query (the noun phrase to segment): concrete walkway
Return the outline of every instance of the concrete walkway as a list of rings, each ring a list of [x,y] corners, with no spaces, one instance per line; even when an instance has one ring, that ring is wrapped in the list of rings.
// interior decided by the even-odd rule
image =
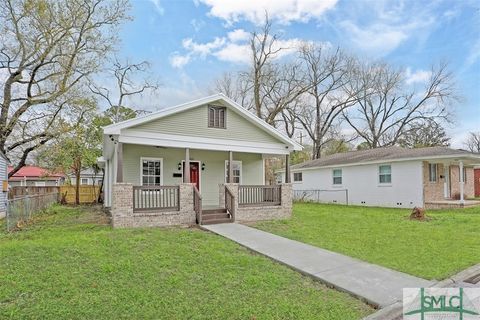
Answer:
[[[275,235],[237,223],[215,224],[201,227],[232,240],[250,249],[273,259],[336,288],[349,293],[374,305],[382,308],[402,300],[402,288],[427,287],[433,284],[432,282],[383,267],[358,260],[347,256]]]

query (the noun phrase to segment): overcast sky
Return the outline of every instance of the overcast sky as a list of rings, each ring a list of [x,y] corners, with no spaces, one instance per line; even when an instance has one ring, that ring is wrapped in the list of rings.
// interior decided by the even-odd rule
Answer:
[[[152,64],[152,73],[160,79],[162,86],[154,97],[145,97],[139,102],[142,108],[154,110],[195,99],[210,94],[212,81],[224,72],[237,70],[245,67],[249,60],[247,42],[248,33],[261,23],[266,9],[275,24],[274,28],[286,45],[293,45],[300,40],[305,40],[330,43],[365,59],[376,60],[381,59],[406,70],[409,83],[421,84],[428,77],[431,64],[447,60],[457,80],[459,92],[464,98],[455,109],[455,124],[447,129],[453,139],[453,146],[461,148],[463,139],[469,131],[480,131],[480,6],[477,1],[413,1],[271,0],[238,1],[220,0],[168,1],[164,0],[132,0],[134,20],[123,27],[120,37],[122,41],[120,55],[135,61],[149,60]]]

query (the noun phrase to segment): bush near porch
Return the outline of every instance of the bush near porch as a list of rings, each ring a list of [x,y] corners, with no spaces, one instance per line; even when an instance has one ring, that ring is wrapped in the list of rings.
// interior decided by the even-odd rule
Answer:
[[[412,210],[387,208],[350,206],[309,203],[295,203],[291,220],[260,222],[253,225],[260,229],[326,249],[427,279],[443,279],[477,263],[480,263],[480,207],[461,209],[427,211],[427,215],[433,219],[425,222],[413,221],[407,219]]]
[[[254,319],[357,319],[375,311],[368,306],[344,293],[333,290],[298,273],[216,235],[193,228],[112,229],[104,215],[91,207],[69,207],[55,206],[46,214],[36,216],[34,223],[21,231],[8,234],[0,232],[0,319],[21,319]]]

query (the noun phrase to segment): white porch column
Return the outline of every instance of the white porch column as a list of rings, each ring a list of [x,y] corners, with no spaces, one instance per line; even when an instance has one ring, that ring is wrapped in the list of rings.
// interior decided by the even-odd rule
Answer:
[[[459,161],[459,167],[460,183],[460,202],[463,203],[464,203],[464,172],[463,161]]]
[[[190,175],[190,161],[189,148],[186,148],[185,150],[185,154],[184,171],[184,178],[183,182],[185,183],[189,183],[191,182]]]
[[[118,183],[122,183],[123,181],[123,144],[119,142],[118,141],[117,148],[117,173],[116,182]],[[79,182],[80,181],[77,181],[77,185]]]
[[[290,183],[290,166],[289,159],[289,155],[288,153],[285,157],[285,183]]]

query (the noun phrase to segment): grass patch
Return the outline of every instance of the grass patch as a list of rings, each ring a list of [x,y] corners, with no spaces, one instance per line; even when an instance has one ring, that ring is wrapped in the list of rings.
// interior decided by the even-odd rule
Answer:
[[[112,229],[98,209],[86,207],[68,207],[54,206],[48,213],[38,216],[35,223],[16,233],[0,233],[0,319],[230,319],[356,319],[373,312],[371,308],[346,294],[328,288],[264,257],[252,253],[234,243],[215,235],[195,229],[179,228],[123,229]]]
[[[454,210],[427,211],[427,215],[433,219],[427,222],[411,221],[407,218],[411,211],[402,209],[377,208],[307,203],[297,203],[294,207],[292,220],[262,222],[255,224],[257,228],[283,236],[337,252],[427,279],[442,279],[480,262],[480,207]]]

